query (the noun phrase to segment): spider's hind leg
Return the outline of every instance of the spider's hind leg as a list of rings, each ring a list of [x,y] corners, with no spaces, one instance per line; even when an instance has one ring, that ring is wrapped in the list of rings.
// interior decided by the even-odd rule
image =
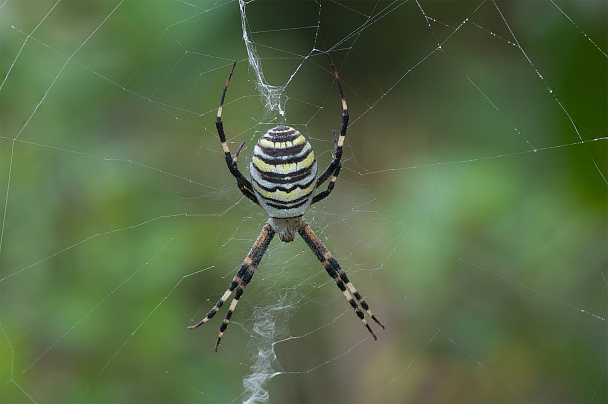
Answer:
[[[366,311],[370,318],[383,328],[385,328],[383,324],[378,320],[369,307],[369,306],[348,278],[346,274],[337,261],[320,240],[306,221],[302,220],[302,225],[298,231],[301,236],[324,267],[329,275],[335,280],[336,284],[342,292],[357,315],[361,320],[374,339],[378,339],[372,330],[359,307],[359,305]]]
[[[237,290],[224,319],[220,326],[220,330],[217,342],[215,346],[215,351],[217,351],[229,323],[232,315],[245,288],[252,278],[254,273],[271,241],[275,234],[274,230],[269,221],[264,226],[261,232],[244,261],[239,268],[229,287],[216,304],[200,322],[187,328],[192,329],[197,328],[208,321],[219,311],[221,307],[227,300],[235,289]]]

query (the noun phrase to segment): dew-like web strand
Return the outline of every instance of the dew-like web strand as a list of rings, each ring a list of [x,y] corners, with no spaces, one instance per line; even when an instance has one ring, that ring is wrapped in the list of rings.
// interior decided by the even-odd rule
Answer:
[[[342,45],[353,37],[358,38],[363,31],[376,23],[406,3],[395,0],[390,3],[380,10],[375,15],[372,13],[368,15],[366,20],[358,27],[340,40],[329,49],[330,51],[341,46]],[[375,5],[373,10],[375,10]]]
[[[549,0],[559,11],[584,37],[592,44],[593,44],[598,51],[604,55],[604,57],[608,58],[608,54],[597,45],[575,22],[556,4],[554,0]]]
[[[571,123],[571,125],[580,141],[583,142],[583,140],[577,125],[576,124],[570,114],[565,108],[555,93],[548,84],[543,76],[536,67],[519,42],[495,0],[491,0],[495,7],[517,46],[520,50],[527,61],[534,70],[538,77],[544,84],[548,91],[553,97],[555,101]],[[606,184],[608,185],[608,181],[606,177],[591,154],[591,153],[584,143],[583,146],[589,158],[595,167],[597,172]]]
[[[1,283],[36,266],[43,262],[51,259],[72,249],[88,242],[94,239],[123,231],[135,229],[156,221],[169,218],[187,216],[191,216],[186,213],[179,213],[171,215],[163,215],[132,225],[93,234],[78,242],[68,246],[50,255],[36,261],[0,279]]]
[[[600,375],[598,382],[590,400],[589,399],[589,403],[593,403],[596,395],[600,386],[602,381],[604,380],[605,376],[603,373],[602,375]]]
[[[439,328],[427,341],[423,346],[413,357],[401,371],[394,377],[390,380],[373,395],[370,399],[365,402],[370,403],[375,399],[391,385],[397,382],[397,379],[404,375],[411,367],[418,358],[428,347],[431,343],[437,336],[440,332]]]
[[[377,170],[363,172],[359,172],[359,176],[363,176],[388,172],[409,170],[447,165],[462,164],[505,158],[527,154],[554,150],[569,147],[573,147],[578,145],[582,145],[599,141],[608,141],[608,136],[585,140],[570,143],[543,147],[540,147],[533,150],[524,150],[501,154],[498,155],[484,156],[466,159],[432,163],[415,165]]]
[[[12,175],[12,171],[14,159],[14,150],[15,142],[20,136],[45,100],[64,70],[72,59],[78,52],[93,36],[100,28],[114,13],[125,0],[121,0],[116,6],[106,17],[89,35],[65,61],[60,69],[26,121],[13,139],[10,153],[7,184],[2,221],[2,228],[0,231],[0,254],[2,250],[4,236],[4,232],[6,224],[6,218],[10,196],[10,184]],[[58,0],[44,18],[46,19],[51,12],[59,2]],[[31,33],[25,40],[31,38]],[[36,28],[40,26],[41,22]]]
[[[15,137],[16,140],[25,129],[44,101],[67,66],[74,57],[79,51],[107,21],[121,5],[125,0],[121,0],[114,8],[106,17],[89,35],[78,47],[65,61],[38,103],[28,118]]]
[[[209,402],[213,402],[218,400],[216,399],[215,399],[208,394],[174,375],[174,374],[167,370],[165,374],[170,377],[181,385],[196,393],[205,397],[209,399]]]
[[[143,325],[158,309],[168,298],[180,283],[177,283],[145,317],[127,337],[124,341],[111,356],[109,359],[91,381],[85,388],[76,401],[80,401],[92,386],[127,344]],[[30,366],[30,367],[49,351],[73,329],[101,305],[110,297],[116,293],[121,287],[127,283],[144,268],[148,266],[175,238],[170,238],[163,246],[135,271],[130,275],[113,290],[109,293],[98,303],[92,308],[54,343],[38,358]]]
[[[203,9],[199,12],[183,19],[175,22],[165,27],[165,29],[144,57],[138,66],[126,82],[125,86],[127,86],[141,69],[141,68],[165,35],[165,33],[169,33],[180,46],[184,51],[184,53],[190,53],[182,45],[173,34],[170,29],[175,26],[180,25],[192,19],[196,18],[213,10],[220,7],[230,4],[230,2],[219,3],[219,0],[216,4],[211,7]],[[181,0],[182,3],[197,9],[201,9],[201,7],[185,1]]]
[[[519,282],[497,272],[488,269],[480,265],[474,263],[454,254],[442,249],[423,240],[418,240],[431,247],[438,252],[461,262],[473,268],[487,273],[499,278],[500,279],[513,284],[519,287],[535,293],[543,297],[554,301],[572,309],[588,315],[602,321],[606,322],[607,319],[599,315],[577,306],[562,299],[558,298],[540,290]]]
[[[178,213],[171,215],[163,215],[137,223],[132,225],[93,234],[78,242],[68,246],[50,255],[36,261],[12,273],[0,278],[0,282],[5,281],[34,267],[41,263],[66,252],[82,244],[89,242],[90,240],[127,230],[134,229],[159,220],[183,216],[194,216],[187,213]],[[37,143],[29,141],[11,139],[13,143],[13,148],[15,142],[66,152],[82,155],[113,162],[121,162],[137,166],[179,179],[198,186],[209,188],[216,191],[220,191],[218,189],[166,171],[129,159],[109,158],[82,152]],[[9,164],[8,182],[6,187],[10,187],[10,178],[12,165]],[[0,234],[0,252],[2,244],[1,243],[4,230],[4,225]],[[5,200],[4,216],[3,223],[5,222],[7,204]],[[209,214],[209,216],[215,216],[219,214]],[[10,153],[11,159],[14,153]],[[0,138],[6,138],[0,135]]]
[[[495,373],[488,368],[476,358],[450,337],[444,333],[441,329],[438,329],[438,332],[446,338],[447,340],[461,351],[487,373],[490,375],[503,386],[512,393],[522,402],[526,402],[526,400],[517,393],[502,379]]]
[[[506,116],[504,114],[497,106],[485,93],[472,79],[467,76],[468,81],[476,88],[479,92],[490,104],[505,120],[507,120]],[[525,141],[530,147],[532,151],[536,151],[536,149],[527,138],[523,137],[523,136],[517,127],[515,127],[509,122],[513,127],[516,133],[525,140]]]
[[[216,110],[215,108],[205,112],[199,113],[156,100],[134,91],[128,88],[127,84],[122,85],[112,80],[100,73],[94,70],[88,66],[76,60],[72,59],[71,62],[76,65],[79,66],[116,87],[126,92],[131,95],[135,96],[151,103],[158,107],[163,111],[167,113],[180,122],[192,123],[177,116],[171,112],[172,110],[189,114],[194,116],[199,115],[201,116],[211,114],[215,114]],[[53,48],[35,37],[29,38],[59,55],[67,59],[70,57]],[[247,97],[243,96],[235,100],[227,102],[226,105]],[[16,31],[24,35],[27,35],[22,31],[15,28]],[[222,69],[224,67],[218,67],[209,71]],[[4,137],[11,140],[13,138]],[[226,60],[227,59],[219,58],[218,59]]]
[[[116,287],[91,308],[53,343],[26,367],[23,369],[22,373],[25,373],[49,352],[71,332],[88,317],[109,298],[114,295],[127,283],[144,268],[150,264],[150,262],[156,258],[173,239],[172,237],[168,242],[163,245],[151,258],[133,272]]]
[[[49,87],[35,108],[18,133],[13,139],[5,136],[0,137],[11,141],[11,151],[9,157],[9,161],[7,177],[7,187],[4,200],[4,207],[2,215],[2,225],[0,231],[0,254],[2,251],[10,191],[14,154],[15,142],[19,142],[86,155],[90,154],[55,147],[33,142],[20,140],[19,137],[34,115],[44,101],[61,74],[70,61],[112,84],[113,85],[129,93],[144,99],[159,107],[169,114],[169,108],[184,112],[194,113],[171,105],[155,101],[151,97],[146,97],[131,90],[109,79],[105,76],[85,65],[73,59],[76,54],[111,16],[125,0],[122,0],[106,17],[74,52],[70,56],[65,55],[41,41],[33,36],[35,30],[28,34],[23,33],[20,29],[15,29],[27,36],[25,41],[32,40],[50,49],[65,58],[65,61]],[[116,159],[90,155],[94,157],[103,158],[108,161],[121,161],[126,162],[181,178],[194,184],[207,187],[207,185],[193,181],[150,166],[128,159]],[[89,237],[79,243],[69,246],[54,254],[32,264],[1,279],[0,282],[37,264],[43,261],[68,250],[76,246],[93,238],[107,233],[101,233]],[[47,18],[50,13],[60,1],[57,1],[36,28]],[[19,53],[10,68],[14,65],[19,55]],[[10,71],[6,74],[5,81],[8,78]],[[118,229],[108,232],[108,233],[117,231],[122,229]],[[176,119],[180,118],[171,113]],[[26,45],[24,41],[22,48]]]
[[[468,17],[464,19],[458,27],[454,28],[452,32],[446,37],[442,43],[438,43],[437,47],[425,55],[402,75],[368,107],[368,109],[364,111],[357,117],[351,121],[351,125],[355,123],[369,112],[389,94],[404,78],[438,51],[441,51],[445,43],[451,39],[455,34],[481,7],[486,2],[484,0],[470,13]],[[419,2],[417,1],[418,6],[429,28],[435,38],[435,34],[430,24],[430,16],[429,18]]]
[[[11,75],[12,70],[20,56],[27,43],[37,30],[52,12],[55,8],[60,2],[62,0],[58,0],[49,10],[32,31],[26,37],[9,68],[6,74],[4,79],[0,85],[0,91],[8,79]],[[0,9],[6,4],[6,0],[0,7]]]

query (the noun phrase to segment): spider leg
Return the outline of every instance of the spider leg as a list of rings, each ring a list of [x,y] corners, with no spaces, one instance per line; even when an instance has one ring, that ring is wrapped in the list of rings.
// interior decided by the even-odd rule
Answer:
[[[320,201],[329,195],[333,189],[341,168],[341,160],[346,133],[348,127],[349,115],[348,109],[341,83],[337,70],[329,54],[327,55],[329,62],[334,74],[339,91],[343,108],[341,130],[337,141],[334,135],[334,155],[329,165],[323,173],[318,177],[316,184],[316,189],[331,177],[331,179],[326,190],[314,196],[311,202],[313,204]]]
[[[230,319],[247,284],[251,281],[252,277],[275,233],[270,223],[266,223],[263,227],[261,232],[244,261],[241,265],[226,291],[212,309],[207,313],[206,317],[196,324],[188,327],[190,330],[198,327],[210,320],[220,309],[236,288],[237,290],[224,319],[220,326],[220,330],[217,342],[215,346],[215,351],[217,352],[224,333],[230,321]]]
[[[314,196],[311,202],[311,204],[318,202],[328,196],[333,190],[336,181],[341,169],[341,165],[339,161],[333,171],[333,174],[329,183],[327,189],[319,193]],[[327,170],[331,175],[332,172],[328,170],[331,168],[331,163]]]
[[[329,275],[335,280],[337,286],[342,292],[351,306],[354,310],[356,315],[360,318],[364,325],[376,341],[377,337],[374,334],[359,307],[359,304],[375,322],[383,328],[385,327],[374,315],[366,302],[348,278],[346,274],[339,264],[316,235],[308,223],[302,219],[302,224],[298,231],[301,236],[312,251],[324,267]],[[353,296],[358,301],[353,300]]]
[[[251,183],[243,175],[238,168],[237,163],[238,155],[243,146],[244,142],[240,145],[234,157],[232,155],[229,148],[223,128],[222,113],[225,96],[237,62],[235,60],[230,72],[223,90],[218,109],[216,119],[216,127],[223,151],[224,151],[226,163],[230,172],[236,179],[239,190],[249,199],[258,205],[261,206],[253,190]]]

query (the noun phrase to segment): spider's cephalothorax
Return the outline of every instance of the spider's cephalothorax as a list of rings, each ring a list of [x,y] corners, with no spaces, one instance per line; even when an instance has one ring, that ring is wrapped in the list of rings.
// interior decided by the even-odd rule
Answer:
[[[239,190],[249,199],[264,209],[269,218],[244,261],[221,298],[202,320],[188,328],[196,328],[210,320],[220,309],[236,288],[235,295],[220,327],[220,331],[215,348],[217,350],[239,300],[251,279],[275,233],[282,242],[293,242],[296,232],[300,235],[332,278],[371,335],[377,339],[365,318],[363,311],[380,326],[385,328],[374,315],[366,302],[351,282],[337,261],[323,244],[303,217],[310,205],[319,202],[331,193],[341,168],[342,150],[348,125],[349,114],[338,73],[329,55],[327,55],[339,90],[343,108],[341,128],[339,138],[332,133],[334,140],[334,155],[328,167],[317,177],[317,163],[311,146],[302,134],[292,127],[280,125],[271,129],[260,138],[255,147],[250,165],[251,182],[244,177],[237,166],[237,160],[244,143],[238,147],[234,156],[231,154],[223,128],[222,112],[225,95],[236,64],[236,60],[228,77],[221,97],[216,120],[216,126],[229,171],[236,179]],[[327,189],[315,195],[315,191],[329,179]]]
[[[301,216],[306,212],[310,205],[314,194],[317,170],[317,163],[311,145],[300,132],[289,126],[277,126],[265,133],[256,144],[250,164],[250,172],[254,193],[265,212],[272,218],[289,218]]]

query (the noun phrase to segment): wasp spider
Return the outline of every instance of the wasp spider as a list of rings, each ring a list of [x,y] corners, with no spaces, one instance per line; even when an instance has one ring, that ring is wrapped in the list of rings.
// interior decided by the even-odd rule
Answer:
[[[321,175],[317,178],[317,163],[311,145],[300,132],[289,126],[279,125],[269,130],[260,138],[255,146],[250,164],[251,182],[244,177],[237,166],[237,160],[244,143],[239,146],[233,157],[231,153],[225,135],[221,116],[226,92],[236,64],[235,60],[222,93],[216,119],[216,126],[229,171],[236,179],[238,188],[245,196],[263,209],[270,218],[263,227],[259,236],[222,297],[201,321],[187,328],[197,328],[211,319],[228,299],[236,288],[236,292],[221,326],[215,349],[217,351],[227,327],[245,288],[251,280],[269,244],[276,234],[282,242],[293,242],[296,232],[301,236],[339,288],[374,339],[377,337],[368,324],[360,307],[380,326],[384,327],[371,311],[368,305],[354,286],[336,260],[320,240],[303,217],[309,206],[326,198],[332,191],[341,168],[341,158],[349,117],[347,106],[338,73],[329,55],[327,55],[339,90],[343,108],[341,130],[338,138],[332,131],[334,139],[334,155],[329,165]],[[315,195],[315,191],[329,179],[328,187]]]

